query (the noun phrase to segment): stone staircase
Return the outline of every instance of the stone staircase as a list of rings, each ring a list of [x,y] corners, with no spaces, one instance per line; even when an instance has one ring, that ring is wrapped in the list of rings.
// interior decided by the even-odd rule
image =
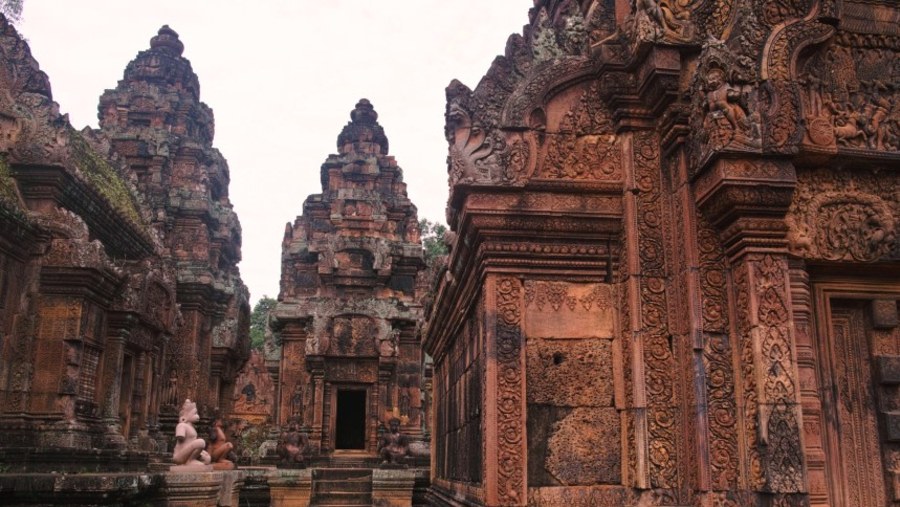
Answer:
[[[371,506],[373,502],[372,495],[373,488],[372,481],[372,469],[347,468],[321,468],[313,470],[312,483],[312,495],[310,501],[310,507],[352,507]]]

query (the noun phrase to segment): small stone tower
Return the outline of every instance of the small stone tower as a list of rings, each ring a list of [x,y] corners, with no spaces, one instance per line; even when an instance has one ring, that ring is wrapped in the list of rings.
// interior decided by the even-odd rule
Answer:
[[[351,119],[337,138],[338,154],[330,155],[321,168],[322,193],[310,195],[303,204],[303,214],[286,227],[283,243],[281,288],[272,323],[282,342],[279,403],[275,420],[283,427],[294,423],[308,429],[311,445],[322,457],[344,452],[375,455],[379,428],[395,416],[403,422],[402,431],[414,439],[421,436],[424,419],[421,396],[422,356],[419,332],[422,310],[416,295],[416,276],[424,266],[416,208],[408,199],[400,168],[388,153],[388,141],[370,102],[362,98],[351,113]]]

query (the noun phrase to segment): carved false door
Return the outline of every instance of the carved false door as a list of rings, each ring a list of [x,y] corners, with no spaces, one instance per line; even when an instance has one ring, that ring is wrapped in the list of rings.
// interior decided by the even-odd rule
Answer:
[[[891,501],[896,497],[890,487],[893,473],[887,469],[885,458],[896,454],[895,446],[888,442],[890,430],[882,431],[880,419],[889,423],[892,408],[896,409],[896,386],[885,386],[885,371],[879,375],[876,366],[882,357],[898,357],[898,333],[878,329],[876,316],[872,314],[873,300],[826,298],[820,300],[819,310],[824,310],[824,333],[820,332],[819,355],[823,367],[819,369],[822,383],[826,450],[826,465],[829,478],[829,495],[832,507],[873,507],[899,504]],[[892,302],[896,315],[896,302]]]

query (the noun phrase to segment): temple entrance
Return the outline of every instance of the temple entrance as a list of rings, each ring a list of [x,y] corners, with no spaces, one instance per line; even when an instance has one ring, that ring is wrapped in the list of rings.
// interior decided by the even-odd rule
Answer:
[[[335,450],[364,450],[366,445],[366,391],[357,389],[338,389],[337,394],[337,400],[335,430]]]
[[[878,359],[900,358],[900,328],[896,324],[897,307],[892,295],[828,293],[827,289],[819,292],[820,323],[818,356],[822,366],[821,373],[824,431],[830,505],[849,507],[882,506],[888,502],[888,486],[884,477],[896,475],[893,470],[886,470],[883,456],[885,437],[879,429],[879,417],[884,417],[885,407],[896,406],[898,399],[897,390],[886,384],[893,382],[885,370],[880,377],[876,374]],[[874,298],[883,296],[889,311],[876,310]],[[893,315],[886,324],[875,315],[883,314]]]

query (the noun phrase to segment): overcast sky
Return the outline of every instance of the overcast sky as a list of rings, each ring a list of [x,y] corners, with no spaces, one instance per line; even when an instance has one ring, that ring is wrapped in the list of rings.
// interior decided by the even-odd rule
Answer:
[[[390,142],[390,152],[403,170],[410,198],[418,208],[419,217],[443,221],[447,196],[446,145],[443,132],[446,85],[455,77],[473,89],[497,54],[502,54],[509,34],[520,33],[533,0],[262,0],[253,2],[230,0],[27,0],[18,30],[28,39],[34,56],[50,78],[54,97],[75,127],[97,126],[97,102],[103,90],[115,87],[125,68],[164,23],[178,32],[201,86],[201,99],[215,111],[216,133],[214,144],[228,160],[231,174],[230,196],[243,227],[242,275],[254,302],[263,295],[277,296],[280,273],[280,246],[285,224],[300,214],[305,197],[321,191],[319,171],[328,154],[336,152],[336,138],[358,99],[370,98]]]

